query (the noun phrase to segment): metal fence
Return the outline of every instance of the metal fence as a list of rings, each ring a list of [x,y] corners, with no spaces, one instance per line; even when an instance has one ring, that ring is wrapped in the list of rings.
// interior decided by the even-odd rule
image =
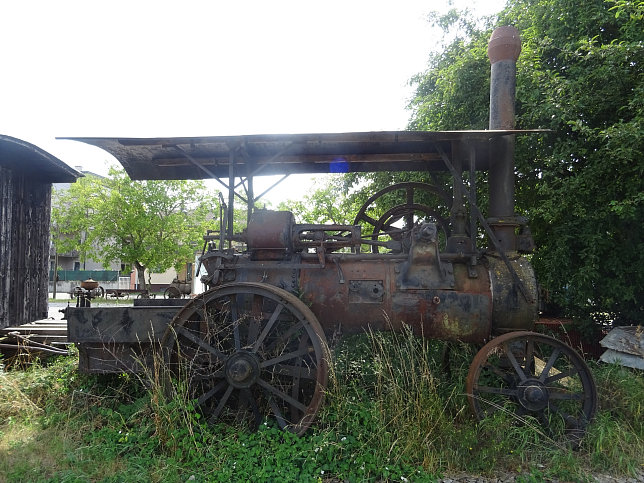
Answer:
[[[58,270],[57,273],[58,277],[58,281],[81,281],[91,279],[101,282],[118,282],[119,278],[119,272],[111,270]],[[54,281],[54,270],[49,270],[49,281]]]

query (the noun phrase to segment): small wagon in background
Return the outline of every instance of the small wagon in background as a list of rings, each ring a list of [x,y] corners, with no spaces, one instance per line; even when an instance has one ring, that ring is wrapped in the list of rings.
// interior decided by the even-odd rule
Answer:
[[[176,277],[169,286],[165,289],[163,294],[165,299],[175,299],[187,297],[191,294],[192,289],[192,285],[191,281],[184,280],[180,280]]]

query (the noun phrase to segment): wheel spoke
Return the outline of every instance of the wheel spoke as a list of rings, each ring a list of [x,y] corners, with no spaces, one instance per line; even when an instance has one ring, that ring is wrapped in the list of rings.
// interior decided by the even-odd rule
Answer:
[[[549,427],[550,423],[549,419],[546,415],[544,410],[541,410],[536,413],[537,420],[539,421],[541,425],[545,428]]]
[[[316,370],[314,367],[304,366],[305,367],[292,365],[276,364],[273,370],[274,374],[282,375],[307,379],[316,380]]]
[[[542,372],[539,377],[539,380],[544,383],[554,365],[561,352],[560,348],[555,348],[549,358]]]
[[[548,406],[550,410],[555,412],[559,414],[565,422],[567,427],[579,427],[579,420],[565,411],[560,408],[556,405],[551,402]]]
[[[315,349],[314,347],[306,347],[296,351],[284,354],[269,360],[260,363],[260,368],[264,368],[272,366],[284,361],[292,359],[306,355],[312,353],[314,353]]]
[[[227,380],[226,382],[225,380],[220,382],[208,391],[201,396],[199,397],[197,401],[199,405],[203,405],[204,403],[218,392],[222,390],[227,384]]]
[[[275,349],[281,345],[286,346],[288,342],[297,332],[303,330],[304,326],[302,321],[298,321],[294,324],[269,345],[265,349],[265,353],[272,353]]]
[[[549,398],[556,400],[577,400],[579,401],[584,399],[583,393],[578,393],[570,392],[566,390],[562,390],[562,388],[558,388],[554,389],[549,389]]]
[[[273,398],[269,398],[269,404],[274,415],[277,421],[280,428],[283,429],[287,429],[288,424],[284,418],[279,408]]]
[[[534,375],[536,370],[534,356],[534,350],[535,348],[533,339],[529,338],[527,342],[525,361],[525,371],[526,375],[530,376]]]
[[[407,213],[404,215],[405,225],[405,229],[410,230],[414,225],[414,215],[413,211]],[[414,205],[414,190],[410,185],[406,190],[406,205]]]
[[[510,362],[516,373],[519,377],[521,382],[526,380],[526,375],[524,371],[521,367],[517,360],[508,343],[506,343],[503,347],[508,359]]]
[[[291,393],[292,397],[297,398],[300,393],[300,386],[301,380],[299,368],[300,369],[302,368],[303,358],[297,358],[295,362],[295,367],[299,370],[292,375],[292,382]],[[302,350],[306,349],[308,346],[308,337],[301,337],[300,340],[299,349]],[[293,420],[296,420],[298,415],[294,407],[292,407],[291,412],[291,416]]]
[[[222,361],[226,359],[226,356],[221,352],[191,332],[187,329],[181,326],[177,326],[173,329],[177,332],[176,333],[186,338],[192,342],[216,357]]]
[[[210,373],[201,375],[199,374],[195,374],[190,378],[194,381],[202,381],[216,379],[220,379],[224,377],[225,377],[224,371],[222,370],[217,370],[217,371]]]
[[[263,343],[266,337],[274,325],[276,321],[281,313],[284,307],[284,305],[280,303],[276,307],[266,325],[252,347],[251,351],[256,353],[259,348]]]
[[[251,316],[249,321],[247,343],[245,348],[250,348],[253,344],[257,338],[262,319],[262,298],[257,294],[253,296]]]
[[[216,409],[214,410],[209,419],[211,423],[215,421],[219,416],[223,410],[234,388],[232,385],[229,385],[219,402]]]
[[[234,340],[235,350],[239,351],[241,348],[241,340],[239,330],[239,326],[240,322],[238,313],[237,300],[237,296],[232,294],[231,299],[231,312],[233,332],[233,336]]]
[[[552,383],[575,375],[579,372],[573,367],[566,371],[560,372],[557,373],[550,377],[547,377],[544,382],[548,385],[552,384]]]
[[[302,412],[306,412],[306,406],[297,400],[260,378],[258,381],[258,384],[265,389],[268,393],[276,396],[288,403],[290,405],[298,409]]]
[[[241,389],[241,393],[245,401],[247,401],[251,408],[254,417],[255,423],[256,428],[261,424],[263,417],[258,406],[257,402],[249,389]]]
[[[521,417],[525,416],[529,414],[529,412],[527,409],[520,405],[517,405],[517,409],[515,410],[515,414],[520,417]]]
[[[486,369],[490,371],[501,378],[505,383],[511,384],[513,383],[513,379],[511,375],[507,372],[502,370],[496,366],[492,364],[485,364],[482,369]]]
[[[483,386],[476,386],[475,391],[479,393],[483,393],[498,394],[508,396],[516,397],[518,394],[517,389],[505,388],[499,388]]]

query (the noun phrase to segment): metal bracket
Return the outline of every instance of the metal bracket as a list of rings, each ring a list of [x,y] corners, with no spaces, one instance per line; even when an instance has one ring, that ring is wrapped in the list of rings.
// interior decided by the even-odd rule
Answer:
[[[467,199],[470,204],[471,208],[477,216],[481,225],[491,241],[498,254],[508,269],[514,282],[517,286],[528,303],[532,304],[534,302],[523,282],[519,277],[497,240],[494,233],[482,214],[475,201],[464,185],[462,180],[456,171],[449,158],[438,144],[434,144],[445,165],[451,173],[455,183]]]

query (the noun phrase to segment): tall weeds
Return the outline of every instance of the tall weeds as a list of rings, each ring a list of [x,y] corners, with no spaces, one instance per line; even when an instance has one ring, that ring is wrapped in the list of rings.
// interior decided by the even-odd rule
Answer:
[[[376,460],[390,463],[420,466],[426,471],[437,472],[445,468],[446,456],[445,448],[452,437],[455,422],[462,419],[465,408],[465,400],[459,387],[452,385],[446,389],[440,370],[441,344],[416,337],[408,326],[400,332],[371,332],[351,339],[337,349],[335,367],[324,420],[335,425],[336,431],[359,435],[365,451],[375,453]]]
[[[580,480],[592,472],[644,475],[641,456],[644,452],[644,375],[622,367],[590,364],[597,381],[600,404],[598,415],[578,452],[560,446],[529,425],[517,424],[516,418],[502,412],[478,424],[469,414],[463,383],[475,350],[465,345],[454,345],[449,375],[442,365],[442,342],[424,340],[405,327],[401,332],[370,332],[342,340],[333,353],[333,365],[326,400],[311,431],[299,438],[266,422],[257,433],[221,424],[207,425],[189,394],[186,374],[170,373],[160,359],[140,375],[81,375],[75,370],[76,360],[67,357],[47,366],[35,365],[24,370],[0,371],[0,472],[9,481],[63,480],[184,481],[194,476],[197,481],[322,481],[329,477],[349,481],[431,481],[445,473],[494,474],[501,470],[523,474],[526,478]]]

